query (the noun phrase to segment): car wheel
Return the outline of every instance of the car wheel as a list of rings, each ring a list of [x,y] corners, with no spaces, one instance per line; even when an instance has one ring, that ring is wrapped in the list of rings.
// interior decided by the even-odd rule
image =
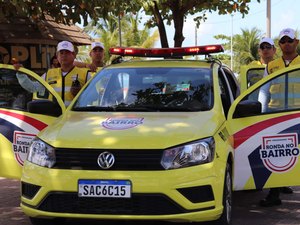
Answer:
[[[30,217],[31,224],[34,225],[63,225],[65,221],[65,219],[63,218],[56,218],[50,219],[38,218]]]
[[[223,211],[221,217],[215,222],[220,225],[229,225],[231,224],[232,216],[232,200],[233,196],[232,189],[232,176],[231,167],[227,162],[226,169],[225,178],[224,182],[223,197]]]

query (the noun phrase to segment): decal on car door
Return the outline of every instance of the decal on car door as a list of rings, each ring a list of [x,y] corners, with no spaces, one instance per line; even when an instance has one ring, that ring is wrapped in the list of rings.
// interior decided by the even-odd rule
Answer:
[[[266,120],[249,126],[234,134],[235,160],[236,167],[235,174],[235,184],[238,189],[243,189],[251,176],[253,176],[254,182],[257,189],[263,188],[272,173],[287,173],[297,165],[299,153],[298,142],[300,134],[300,120],[299,122],[300,113],[296,113]]]

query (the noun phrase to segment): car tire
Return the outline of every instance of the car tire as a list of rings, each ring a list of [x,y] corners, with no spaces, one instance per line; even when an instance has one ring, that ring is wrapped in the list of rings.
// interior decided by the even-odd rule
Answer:
[[[63,225],[65,221],[65,219],[63,218],[56,218],[50,219],[38,218],[30,217],[31,224],[34,225]]]
[[[222,203],[223,201],[223,211],[221,217],[216,221],[216,224],[221,225],[229,225],[231,224],[232,216],[232,204],[233,200],[232,181],[232,175],[231,166],[228,162],[226,166],[226,171],[224,181],[223,198]]]

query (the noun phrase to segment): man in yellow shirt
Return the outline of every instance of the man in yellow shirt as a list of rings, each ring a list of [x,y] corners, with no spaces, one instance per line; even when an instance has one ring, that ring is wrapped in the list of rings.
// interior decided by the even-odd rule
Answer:
[[[104,45],[100,42],[92,42],[91,45],[91,49],[89,55],[92,61],[91,63],[87,63],[75,61],[74,64],[75,65],[79,67],[84,67],[90,69],[90,71],[95,73],[96,72],[102,67],[105,66],[104,61]]]
[[[53,87],[56,92],[60,95],[66,106],[68,106],[72,100],[76,95],[84,84],[90,79],[91,75],[88,69],[84,68],[80,68],[73,65],[76,55],[74,47],[72,43],[68,41],[62,41],[58,43],[56,55],[59,62],[61,66],[59,68],[55,68],[49,69],[46,73],[42,75],[42,78]],[[26,75],[18,72],[17,77],[20,84],[23,88],[31,92],[43,92],[44,87],[40,83],[36,82],[32,82]],[[15,69],[18,70],[21,64],[14,64]]]
[[[258,54],[259,52],[260,60],[258,61],[254,61],[249,64],[250,65],[266,65],[271,61],[272,61],[276,52],[276,48],[274,42],[271,38],[265,37],[261,39],[259,43]]]

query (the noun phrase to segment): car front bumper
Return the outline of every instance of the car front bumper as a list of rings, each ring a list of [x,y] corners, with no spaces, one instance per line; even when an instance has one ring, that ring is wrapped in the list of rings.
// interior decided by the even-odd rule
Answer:
[[[33,217],[55,217],[78,218],[102,219],[153,220],[161,220],[182,222],[195,221],[207,221],[217,219],[221,214],[223,209],[222,202],[222,198],[224,182],[224,170],[220,169],[225,165],[215,161],[211,163],[176,170],[156,171],[92,171],[52,169],[45,168],[26,162],[23,172],[22,180],[22,189],[21,206],[26,215]],[[131,198],[114,198],[78,197],[78,179],[93,180],[127,180],[131,181],[132,189],[132,194]]]

